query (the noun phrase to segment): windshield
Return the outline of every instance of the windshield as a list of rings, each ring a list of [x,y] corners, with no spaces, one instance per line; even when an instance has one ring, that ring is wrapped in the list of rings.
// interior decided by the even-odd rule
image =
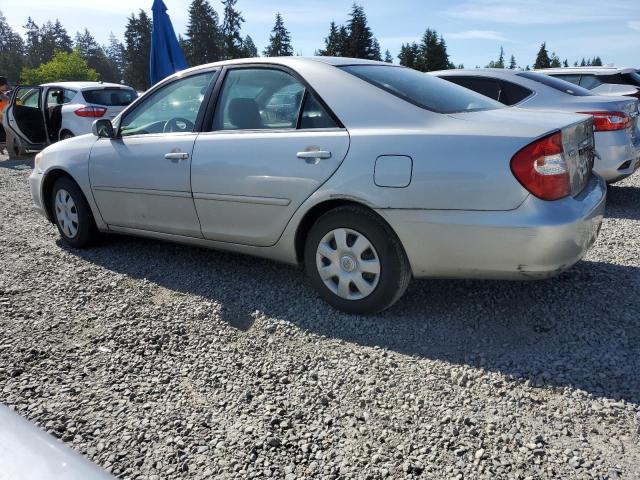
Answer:
[[[107,106],[126,106],[133,102],[137,97],[137,93],[132,89],[110,88],[106,88],[102,89],[85,90],[81,93],[88,103]]]
[[[521,72],[516,75],[537,82],[567,94],[575,96],[591,96],[595,95],[591,91],[564,80],[555,77],[533,72]]]
[[[504,108],[502,104],[469,90],[439,78],[433,77],[409,68],[381,65],[355,65],[338,67],[398,97],[422,108],[444,114]]]

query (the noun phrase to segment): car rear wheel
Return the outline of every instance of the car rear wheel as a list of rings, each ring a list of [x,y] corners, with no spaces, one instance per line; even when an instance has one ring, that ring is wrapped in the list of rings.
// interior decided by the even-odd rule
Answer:
[[[382,311],[392,306],[404,293],[411,279],[411,272],[409,264],[399,239],[386,223],[374,213],[364,208],[356,206],[346,206],[331,210],[318,219],[309,232],[306,242],[304,258],[306,272],[311,282],[323,299],[336,308],[349,313],[370,314]]]
[[[12,159],[18,158],[26,154],[26,151],[25,151],[21,141],[16,136],[11,133],[7,132],[6,137],[6,147],[8,154],[9,158]]]
[[[51,200],[51,210],[60,234],[65,243],[74,248],[85,248],[90,245],[95,239],[97,235],[97,229],[89,206],[83,194],[80,189],[74,181],[67,177],[61,177],[55,182],[52,193]]]

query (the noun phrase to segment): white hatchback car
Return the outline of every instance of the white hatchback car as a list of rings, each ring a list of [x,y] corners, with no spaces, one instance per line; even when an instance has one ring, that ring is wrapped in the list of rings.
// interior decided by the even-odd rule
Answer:
[[[21,155],[28,151],[38,151],[55,142],[76,136],[90,133],[93,121],[99,118],[113,119],[139,96],[135,90],[124,85],[96,82],[61,82],[45,84],[38,86],[21,86],[14,89],[11,101],[3,120],[4,127],[7,133],[7,148],[10,155]]]

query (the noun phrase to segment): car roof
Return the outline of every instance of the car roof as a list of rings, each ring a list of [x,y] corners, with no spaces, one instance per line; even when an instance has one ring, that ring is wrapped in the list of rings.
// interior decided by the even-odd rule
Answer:
[[[456,69],[444,70],[429,72],[429,74],[440,77],[441,76],[485,76],[505,78],[509,78],[523,72],[522,70],[494,68],[479,68],[477,69]]]
[[[377,61],[356,58],[315,56],[311,57],[293,56],[286,56],[282,57],[261,57],[227,60],[196,66],[177,73],[176,76],[218,66],[253,64],[276,64],[288,66],[294,66],[297,64],[312,62],[318,62],[336,66],[359,65],[378,65],[393,66],[393,64]]]
[[[601,74],[603,75],[621,73],[623,74],[628,73],[637,72],[639,69],[628,67],[610,67],[604,66],[600,67],[596,66],[583,66],[578,67],[563,67],[559,68],[537,69],[534,71],[541,73],[547,73],[551,74],[555,73],[572,74]]]
[[[43,84],[40,86],[47,87],[59,87],[78,90],[94,89],[98,88],[112,88],[116,87],[125,88],[131,88],[126,85],[116,84],[117,83],[94,82],[55,82]]]

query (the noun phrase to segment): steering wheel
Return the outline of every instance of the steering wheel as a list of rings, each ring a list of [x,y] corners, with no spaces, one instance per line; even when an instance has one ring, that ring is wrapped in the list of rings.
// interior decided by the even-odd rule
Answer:
[[[163,129],[163,133],[168,133],[175,132],[182,133],[191,132],[194,130],[195,124],[191,121],[187,119],[180,117],[175,117],[167,121]]]

